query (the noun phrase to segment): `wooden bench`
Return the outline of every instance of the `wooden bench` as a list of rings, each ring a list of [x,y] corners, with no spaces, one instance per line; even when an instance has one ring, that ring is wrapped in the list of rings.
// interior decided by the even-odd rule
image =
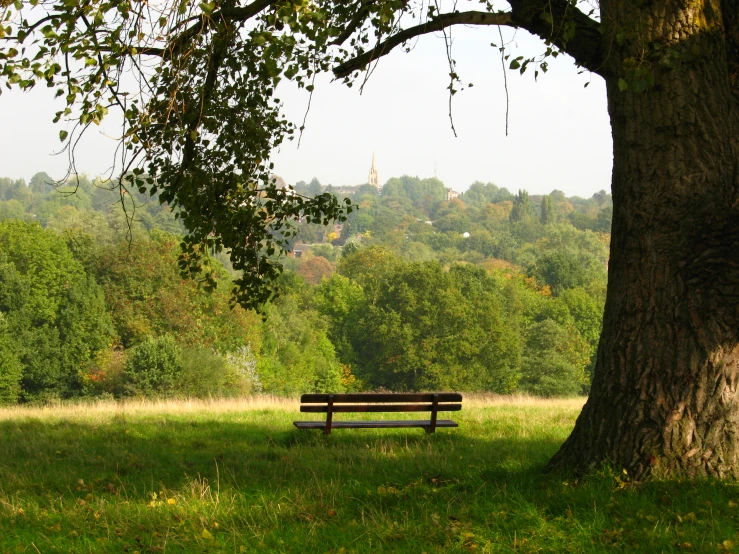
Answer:
[[[437,418],[438,411],[461,411],[462,394],[453,392],[443,392],[439,393],[361,393],[339,394],[302,394],[300,412],[315,413],[326,413],[326,421],[295,421],[294,425],[299,429],[322,429],[325,434],[330,434],[332,429],[341,428],[408,428],[417,427],[424,428],[427,433],[434,433],[437,427],[458,427],[457,423],[450,420]],[[356,413],[359,412],[432,412],[429,420],[385,420],[333,421],[333,413]]]

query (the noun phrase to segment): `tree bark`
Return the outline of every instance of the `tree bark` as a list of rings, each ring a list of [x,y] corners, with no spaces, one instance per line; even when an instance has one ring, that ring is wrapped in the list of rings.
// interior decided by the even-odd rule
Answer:
[[[653,2],[606,0],[601,1],[605,51],[609,51],[605,69],[614,148],[612,192],[614,207],[608,289],[603,326],[590,396],[569,438],[550,462],[550,468],[583,472],[606,462],[627,470],[635,480],[650,476],[739,476],[739,134],[735,71],[738,62],[731,35],[737,13],[723,15],[718,0]],[[632,83],[645,69],[650,83],[645,91],[634,93]]]

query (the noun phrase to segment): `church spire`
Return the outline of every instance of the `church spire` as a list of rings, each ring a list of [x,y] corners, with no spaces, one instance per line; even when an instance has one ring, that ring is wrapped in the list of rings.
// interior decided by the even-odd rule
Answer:
[[[381,186],[379,180],[379,175],[376,164],[376,156],[373,150],[372,164],[371,168],[369,172],[368,180],[368,184],[377,188],[379,192]]]

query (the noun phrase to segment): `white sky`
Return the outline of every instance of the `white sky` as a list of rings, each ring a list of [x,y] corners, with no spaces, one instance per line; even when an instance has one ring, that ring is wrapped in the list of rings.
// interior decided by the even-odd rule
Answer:
[[[448,117],[448,68],[442,34],[421,37],[410,55],[398,50],[381,60],[360,96],[357,84],[352,89],[326,78],[318,81],[300,149],[295,142],[288,142],[274,155],[275,171],[289,183],[316,177],[324,184],[349,185],[365,183],[374,149],[382,181],[405,174],[423,177],[437,176],[448,185],[461,192],[476,180],[495,183],[514,192],[521,187],[534,194],[559,189],[570,195],[589,196],[601,189],[610,190],[612,147],[604,83],[599,77],[579,72],[566,55],[550,62],[550,71],[534,82],[532,67],[521,77],[517,71],[508,71],[509,107],[509,136],[505,136],[505,95],[499,51],[489,45],[500,42],[497,28],[455,28],[453,33],[456,68],[463,81],[475,85],[455,95],[453,106],[457,138],[452,133]],[[59,149],[58,132],[62,127],[51,123],[55,111],[63,108],[63,101],[54,101],[50,90],[42,86],[29,93],[3,91],[0,100],[0,176],[28,179],[39,170],[58,178],[66,173],[67,157],[51,155]],[[118,130],[113,119],[91,134],[78,147],[76,167],[94,177],[109,168],[115,143],[103,133],[114,136]],[[299,125],[308,101],[307,93],[286,87],[281,91],[287,114]],[[509,48],[513,56],[540,53],[544,48],[540,41],[519,30]],[[507,41],[515,36],[511,30],[503,29]]]

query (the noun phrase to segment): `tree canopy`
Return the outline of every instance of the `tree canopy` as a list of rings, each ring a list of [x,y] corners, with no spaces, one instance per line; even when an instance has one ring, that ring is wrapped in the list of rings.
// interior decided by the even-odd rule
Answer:
[[[505,25],[523,28],[546,37],[550,45],[540,60],[511,59],[510,66],[524,71],[532,61],[538,70],[546,71],[546,57],[564,49],[585,67],[598,71],[601,60],[598,23],[564,0],[535,6],[525,1],[512,2],[510,12],[496,11],[489,1],[483,11],[441,11],[442,5],[428,5],[404,0],[350,1],[263,0],[241,1],[133,3],[127,0],[93,0],[81,3],[18,0],[3,2],[3,26],[0,32],[0,76],[6,85],[26,90],[42,82],[67,101],[54,120],[66,124],[59,134],[70,155],[70,171],[75,172],[74,149],[80,134],[115,110],[123,116],[124,125],[117,165],[120,191],[146,191],[177,208],[187,233],[182,245],[181,269],[215,287],[217,280],[208,268],[208,252],[227,249],[234,268],[242,272],[234,290],[234,299],[245,306],[257,306],[270,296],[269,284],[282,270],[278,258],[295,229],[291,223],[301,218],[322,221],[341,219],[351,208],[320,192],[320,183],[314,179],[303,195],[283,189],[271,177],[270,152],[285,140],[292,140],[299,129],[282,115],[280,100],[274,96],[279,82],[288,78],[311,93],[316,73],[331,71],[350,85],[357,70],[413,37],[459,25]],[[441,187],[429,199],[417,198],[412,182],[397,183],[414,202],[427,202],[444,196]],[[461,84],[450,57],[450,94]],[[407,25],[408,18],[424,20],[420,25]]]

